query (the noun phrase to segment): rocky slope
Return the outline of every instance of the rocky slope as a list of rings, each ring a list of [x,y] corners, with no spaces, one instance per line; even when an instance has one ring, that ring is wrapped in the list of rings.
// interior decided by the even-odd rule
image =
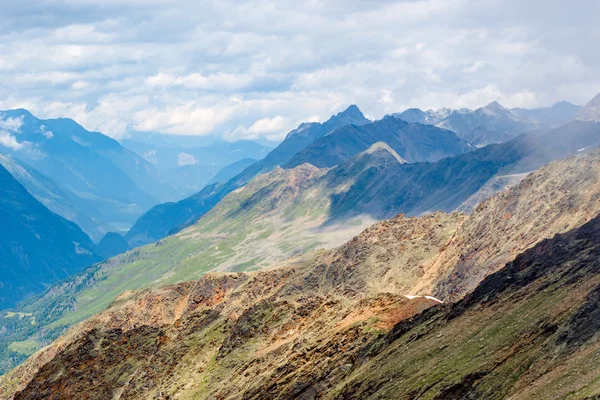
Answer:
[[[11,328],[5,338],[7,344],[28,340],[39,345],[55,335],[62,329],[103,309],[123,291],[195,279],[210,271],[218,270],[241,271],[267,267],[288,257],[318,248],[328,248],[341,244],[369,224],[401,212],[411,215],[419,215],[436,210],[451,211],[472,199],[486,182],[497,177],[530,171],[584,143],[596,143],[600,130],[568,130],[568,143],[561,142],[562,134],[543,140],[534,136],[522,136],[504,144],[494,145],[435,163],[408,164],[386,144],[378,143],[334,169],[322,171],[306,164],[291,170],[278,169],[257,178],[244,187],[229,194],[218,205],[195,224],[177,234],[156,243],[124,254],[97,266],[55,288],[46,295],[23,306],[18,311],[35,314],[39,325],[34,329],[29,326],[21,331]],[[430,276],[422,284],[442,281],[443,276]],[[595,123],[581,123],[586,128]]]
[[[333,116],[327,121],[323,123],[303,123],[296,129],[289,132],[285,139],[263,159],[249,166],[233,178],[224,183],[217,183],[207,186],[199,192],[178,202],[161,204],[156,206],[140,217],[128,232],[126,238],[132,247],[141,246],[156,241],[179,231],[195,222],[203,215],[209,211],[222,199],[231,192],[243,186],[258,175],[272,170],[276,167],[284,164],[299,151],[321,137],[335,129],[349,124],[362,125],[370,122],[355,105]]]
[[[309,163],[319,168],[336,166],[348,159],[365,150],[376,142],[383,142],[387,144],[405,160],[412,163],[425,161],[434,162],[446,157],[455,156],[475,149],[467,143],[461,140],[452,132],[429,125],[417,124],[410,124],[393,117],[385,117],[381,120],[361,126],[349,125],[338,129],[317,140],[309,146],[298,152],[283,168],[291,168],[305,163]]]
[[[362,359],[355,363],[351,372],[344,376],[344,380],[328,391],[326,398],[376,398],[381,399],[412,398],[559,399],[591,399],[600,396],[600,364],[597,356],[600,346],[596,339],[600,325],[598,310],[600,244],[600,218],[596,217],[581,228],[545,241],[520,255],[499,272],[490,276],[471,294],[457,304],[436,308],[395,326],[390,333],[364,351]]]
[[[121,295],[107,310],[72,328],[67,334],[0,381],[4,397],[33,398],[59,393],[64,396],[87,392],[92,397],[146,398],[153,396],[192,398],[267,398],[368,397],[389,398],[423,396],[427,398],[450,398],[471,392],[477,398],[517,393],[525,398],[575,391],[578,396],[595,392],[591,376],[574,373],[588,363],[596,350],[586,344],[594,334],[585,316],[594,308],[600,224],[595,218],[600,211],[600,151],[556,162],[530,175],[516,187],[483,203],[471,215],[438,213],[416,218],[399,217],[376,224],[339,248],[288,261],[283,267],[263,272],[208,275],[198,281]],[[565,382],[560,365],[567,365],[571,374]],[[445,302],[459,300],[456,305],[441,306],[437,298]],[[551,386],[536,386],[531,382],[549,382]],[[550,241],[555,234],[573,231]],[[550,353],[564,358],[543,358]],[[533,362],[541,368],[528,368]]]

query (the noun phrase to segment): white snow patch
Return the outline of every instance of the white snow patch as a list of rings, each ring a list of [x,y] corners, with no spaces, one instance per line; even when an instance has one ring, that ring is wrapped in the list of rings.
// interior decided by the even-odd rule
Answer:
[[[443,304],[444,302],[432,296],[423,296],[427,299],[438,302],[438,303]]]
[[[423,296],[417,295],[405,295],[403,296],[410,300],[418,298],[424,298],[437,302],[441,304],[444,304],[444,302],[432,296],[427,295]]]
[[[583,147],[585,148],[582,148],[578,150],[577,151],[577,152],[581,152],[587,149],[587,147]]]

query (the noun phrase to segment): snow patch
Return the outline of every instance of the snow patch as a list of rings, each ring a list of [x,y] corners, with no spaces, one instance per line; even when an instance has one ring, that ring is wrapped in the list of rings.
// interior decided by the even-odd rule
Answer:
[[[441,304],[444,304],[444,302],[432,296],[427,295],[423,296],[417,295],[405,295],[403,296],[410,300],[418,298],[423,298],[437,302]]]

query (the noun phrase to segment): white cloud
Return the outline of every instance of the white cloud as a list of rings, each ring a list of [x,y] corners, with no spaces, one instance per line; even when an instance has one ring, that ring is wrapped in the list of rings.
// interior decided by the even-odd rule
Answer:
[[[231,140],[242,138],[279,138],[309,116],[320,121],[356,102],[365,113],[376,118],[409,107],[477,107],[496,99],[507,107],[548,105],[560,99],[582,104],[600,91],[600,53],[591,51],[600,40],[597,16],[600,12],[600,3],[594,0],[581,0],[576,7],[561,1],[477,0],[333,0],[325,2],[203,0],[199,1],[179,0],[66,0],[56,4],[41,0],[24,0],[18,3],[3,5],[3,22],[0,27],[0,109],[25,107],[40,117],[72,117],[89,129],[98,130],[119,139],[132,129],[158,131],[176,134],[221,135]]]
[[[254,139],[264,137],[273,140],[281,140],[291,128],[287,122],[286,119],[280,116],[278,116],[271,118],[264,118],[256,121],[248,128],[242,125],[239,126],[232,131],[226,133],[224,136],[227,140]]]
[[[18,142],[14,136],[9,133],[5,131],[0,130],[0,145],[7,147],[13,150],[19,150],[23,145],[24,144]]]
[[[20,129],[23,124],[23,117],[11,117],[5,118],[0,112],[0,130],[2,130],[14,133],[19,133]]]
[[[18,141],[14,135],[20,133],[20,129],[23,123],[23,117],[16,118],[12,117],[5,118],[1,113],[0,115],[0,145],[8,148],[12,150],[18,150],[23,147],[23,143],[18,142]]]
[[[51,139],[55,136],[54,135],[52,131],[47,129],[48,128],[44,126],[46,125],[41,125],[41,131],[42,135],[44,135],[46,139]]]
[[[178,164],[179,166],[192,165],[198,164],[198,162],[192,154],[182,152],[178,154]]]

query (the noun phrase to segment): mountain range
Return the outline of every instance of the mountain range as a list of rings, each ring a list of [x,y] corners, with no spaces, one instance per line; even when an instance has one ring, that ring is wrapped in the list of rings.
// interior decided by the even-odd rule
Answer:
[[[293,168],[306,162],[320,168],[325,167],[333,167],[367,149],[377,142],[383,141],[393,148],[400,156],[410,162],[427,161],[434,161],[473,150],[472,146],[456,137],[453,132],[420,124],[409,124],[398,119],[389,117],[373,122],[367,120],[356,106],[351,107],[332,117],[325,123],[303,124],[288,134],[284,141],[261,161],[251,165],[224,184],[209,185],[198,193],[175,204],[169,203],[155,207],[139,219],[129,232],[126,237],[131,246],[139,246],[155,241],[180,230],[194,222],[208,211],[230,192],[241,187],[259,174],[268,172],[277,166]]]
[[[305,123],[289,133],[280,145],[264,156],[265,147],[251,142],[228,143],[144,133],[122,144],[67,119],[40,120],[24,110],[0,111],[0,176],[0,213],[7,229],[0,246],[2,265],[0,312],[0,374],[0,398],[72,397],[85,391],[90,397],[298,398],[407,397],[450,398],[555,397],[566,393],[559,377],[561,368],[586,364],[578,359],[594,349],[590,335],[577,333],[593,323],[595,239],[600,211],[600,124],[595,117],[598,96],[582,108],[563,101],[541,109],[507,109],[495,102],[475,110],[410,110],[370,122],[355,105],[321,123]],[[158,204],[140,217],[126,235],[125,204],[132,217],[165,197],[203,189],[182,201]],[[506,384],[509,374],[531,362],[548,367],[547,374],[523,372]],[[584,378],[569,381],[575,394],[596,392]],[[559,360],[543,358],[550,339],[556,352],[571,345]],[[550,392],[527,387],[546,379],[552,382]],[[542,321],[553,327],[523,340]],[[484,352],[472,353],[471,345],[486,343]],[[410,368],[421,363],[429,365],[427,374]],[[537,310],[534,319],[523,318],[522,310]],[[552,298],[552,307],[539,306],[539,299]],[[487,362],[490,353],[507,361]],[[446,341],[446,330],[461,340]],[[260,159],[242,157],[255,151]],[[458,362],[449,364],[446,351]],[[21,367],[8,371],[32,355]],[[593,314],[582,319],[583,309]]]
[[[139,291],[127,291],[107,309],[75,327],[0,380],[1,395],[24,399],[56,395],[68,398],[84,392],[93,397],[146,398],[150,396],[209,398],[417,398],[558,398],[568,396],[579,398],[597,394],[597,334],[598,240],[600,233],[600,149],[590,153],[552,163],[522,180],[520,184],[481,203],[471,214],[440,212],[410,219],[401,215],[374,225],[338,248],[310,253],[269,270],[250,273],[208,274],[200,280]]]
[[[411,216],[418,216],[438,210],[449,212],[471,204],[473,197],[478,198],[478,203],[523,179],[530,172],[555,159],[593,150],[600,141],[600,123],[574,121],[540,137],[535,135],[522,135],[506,143],[492,145],[435,162],[406,163],[387,143],[379,142],[336,167],[320,169],[308,164],[289,169],[277,168],[252,180],[246,185],[231,192],[195,223],[178,233],[146,246],[130,251],[99,264],[57,286],[50,292],[32,299],[19,308],[19,312],[36,315],[37,326],[4,337],[9,342],[43,343],[63,329],[104,309],[123,292],[196,279],[211,271],[243,271],[267,268],[311,250],[334,247],[349,239],[374,222],[402,213]],[[497,185],[493,190],[484,188],[488,182],[514,176],[518,178]]]
[[[125,149],[116,141],[97,132],[89,132],[73,121],[68,119],[40,120],[25,110],[1,111],[0,117],[6,125],[8,120],[13,123],[12,136],[18,145],[2,149],[9,155],[35,169],[52,180],[62,188],[71,192],[73,197],[84,199],[88,205],[88,216],[98,224],[103,231],[126,229],[142,213],[158,202],[169,199],[169,193],[155,168],[149,163],[134,153]]]
[[[409,109],[401,113],[392,114],[395,117],[410,122],[433,125],[453,131],[461,138],[474,145],[480,147],[493,143],[499,143],[507,141],[516,136],[523,133],[542,133],[572,120],[581,107],[562,101],[554,104],[550,107],[546,107],[534,109],[527,109],[517,108],[510,110],[502,106],[496,101],[475,110],[463,109],[455,110],[447,109],[423,111],[419,109]]]
[[[186,153],[182,156],[184,165],[171,176],[168,171],[171,165],[166,168],[168,179],[150,162],[101,133],[88,131],[72,120],[63,118],[47,120],[38,119],[25,109],[0,111],[0,132],[4,139],[0,141],[0,161],[30,193],[51,210],[76,223],[97,243],[108,231],[126,232],[140,215],[156,204],[169,200],[175,200],[201,188],[223,167],[240,160],[250,154],[258,156],[265,152],[266,147],[250,142],[233,143],[219,142],[196,150],[203,152],[204,164],[196,163],[194,156]],[[181,149],[166,149],[172,153],[176,167],[177,154],[183,153]],[[157,140],[162,136],[154,133],[151,137]]]
[[[360,126],[348,125],[332,131],[296,153],[290,161],[284,164],[284,168],[292,168],[306,162],[320,168],[336,166],[378,142],[386,143],[401,157],[408,162],[413,162],[427,161],[434,162],[446,157],[450,157],[473,150],[472,146],[458,138],[453,132],[422,124],[409,123],[392,117],[385,117],[381,120]]]

